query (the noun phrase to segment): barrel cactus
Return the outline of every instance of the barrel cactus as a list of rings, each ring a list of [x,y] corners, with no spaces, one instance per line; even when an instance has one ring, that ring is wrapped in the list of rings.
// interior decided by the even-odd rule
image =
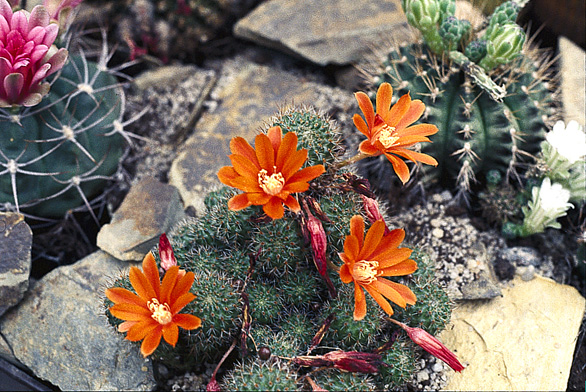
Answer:
[[[415,326],[430,326],[436,333],[448,322],[451,306],[440,287],[433,284],[434,266],[423,254],[400,246],[405,232],[399,229],[391,230],[387,227],[367,182],[340,165],[344,151],[339,148],[320,148],[341,139],[340,131],[323,115],[309,108],[291,108],[270,119],[270,129],[255,138],[254,148],[241,138],[234,138],[230,144],[232,165],[219,170],[219,179],[228,185],[210,192],[205,199],[206,210],[198,217],[181,222],[169,235],[169,241],[161,239],[157,253],[161,271],[173,264],[195,276],[191,290],[195,297],[180,311],[201,319],[201,327],[196,329],[182,328],[170,343],[166,336],[156,350],[142,352],[174,368],[201,369],[204,362],[222,362],[226,357],[224,377],[218,380],[213,376],[209,388],[221,387],[231,390],[292,390],[312,383],[327,388],[376,390],[388,385],[404,385],[413,373],[418,351],[413,343],[403,341],[394,346],[393,341],[400,332],[387,318],[394,313],[388,299],[401,307],[418,308],[409,282],[415,282],[413,288],[424,304],[422,311],[396,312],[393,317]],[[119,312],[127,306],[118,292],[134,286],[141,298],[144,294],[137,279],[123,275],[113,283],[107,293],[106,307],[110,322],[121,331],[127,331],[127,339],[150,341],[144,334],[138,335],[115,318],[134,320],[134,316]],[[181,323],[172,316],[177,309],[170,306],[168,320]],[[306,379],[307,368],[319,369]],[[400,279],[411,272],[413,279]],[[387,369],[384,358],[392,361]]]
[[[0,137],[0,201],[3,209],[9,209],[44,218],[61,218],[69,211],[84,206],[89,207],[91,200],[102,192],[106,182],[116,171],[125,148],[123,123],[124,96],[118,80],[107,68],[108,53],[102,53],[98,63],[90,61],[81,54],[67,55],[67,49],[57,49],[53,44],[59,29],[57,23],[49,23],[49,13],[41,6],[37,6],[30,14],[24,10],[15,12],[12,21],[20,17],[25,23],[11,26],[12,31],[3,37],[2,64],[6,65],[12,59],[17,62],[8,67],[2,67],[3,88],[0,92],[0,126],[2,130]],[[0,0],[1,19],[8,20],[12,12],[6,0]],[[15,45],[17,35],[28,42],[21,46]],[[32,51],[27,52],[29,46],[38,45]]]
[[[422,165],[419,179],[424,185],[438,184],[467,196],[470,192],[483,188],[488,172],[497,171],[504,177],[516,177],[521,163],[530,161],[530,156],[538,153],[546,130],[559,116],[556,104],[556,82],[548,70],[548,58],[530,46],[523,31],[515,22],[519,9],[516,3],[510,1],[498,6],[488,20],[478,25],[455,17],[455,0],[403,0],[402,4],[409,23],[421,33],[409,43],[395,46],[370,66],[371,80],[375,88],[388,81],[401,95],[409,92],[413,98],[422,100],[427,107],[425,119],[440,129],[422,149],[438,160],[437,170]],[[389,191],[391,168],[386,160],[375,158],[361,161],[361,172],[379,189]]]

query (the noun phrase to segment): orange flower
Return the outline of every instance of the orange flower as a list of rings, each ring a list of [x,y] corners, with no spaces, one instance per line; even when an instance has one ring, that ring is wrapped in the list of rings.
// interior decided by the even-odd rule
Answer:
[[[359,150],[364,154],[375,156],[384,154],[403,183],[409,181],[409,170],[404,161],[397,156],[431,165],[437,166],[437,161],[431,156],[413,151],[408,148],[419,142],[431,142],[426,136],[435,134],[438,130],[436,126],[429,124],[410,125],[419,119],[425,110],[425,104],[418,100],[412,101],[409,94],[403,95],[395,105],[391,107],[391,102],[393,90],[390,84],[382,83],[378,90],[376,100],[376,114],[371,101],[365,93],[361,92],[354,93],[365,119],[356,113],[353,118],[354,124],[368,139],[360,143]]]
[[[145,257],[142,264],[143,271],[136,267],[131,267],[129,276],[131,283],[137,294],[123,288],[118,287],[107,289],[105,295],[115,304],[108,309],[112,315],[125,321],[118,326],[119,332],[127,332],[126,339],[133,341],[143,340],[141,347],[141,352],[145,357],[153,353],[158,346],[162,337],[174,347],[178,339],[178,327],[189,330],[198,328],[201,324],[200,318],[189,314],[177,313],[196,297],[189,291],[194,281],[194,272],[185,272],[177,266],[170,267],[166,272],[161,283],[157,266],[153,255],[150,251]]]
[[[294,132],[288,132],[283,138],[281,128],[277,126],[269,129],[266,135],[261,133],[255,137],[255,150],[243,137],[236,137],[231,140],[230,147],[232,153],[229,157],[233,165],[222,167],[217,174],[222,183],[240,189],[246,193],[236,195],[229,200],[228,205],[231,210],[240,210],[251,205],[262,205],[265,213],[273,219],[280,219],[284,213],[283,203],[295,212],[300,212],[300,206],[297,200],[291,194],[308,191],[309,186],[308,182],[325,172],[324,165],[316,165],[299,170],[307,159],[307,149],[297,150],[298,137]]]
[[[408,304],[413,305],[416,301],[416,296],[407,286],[393,282],[382,277],[406,275],[412,273],[417,269],[417,263],[409,258],[413,250],[406,248],[398,248],[405,235],[404,230],[400,229],[392,230],[388,235],[384,235],[385,225],[382,220],[375,221],[364,237],[364,219],[356,214],[350,221],[350,234],[346,238],[344,244],[344,253],[338,253],[344,264],[339,271],[341,279],[344,283],[354,282],[355,290],[355,301],[354,320],[362,320],[366,314],[366,301],[363,289],[367,291],[383,309],[387,314],[392,315],[393,310],[387,299],[404,308]]]

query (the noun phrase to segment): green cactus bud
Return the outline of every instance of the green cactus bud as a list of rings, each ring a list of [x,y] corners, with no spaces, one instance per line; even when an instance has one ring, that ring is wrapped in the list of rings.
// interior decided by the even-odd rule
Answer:
[[[508,64],[519,55],[525,42],[526,36],[522,28],[515,24],[508,24],[495,26],[490,35],[486,36],[487,44],[487,55],[480,61],[479,66],[488,71],[493,69],[500,65]]]
[[[445,47],[449,50],[453,50],[457,48],[461,40],[470,33],[471,26],[469,22],[464,20],[460,20],[453,16],[448,16],[443,22],[440,27],[439,34],[443,38]]]
[[[438,25],[441,16],[439,0],[408,0],[403,3],[403,8],[409,24],[419,30],[422,34],[427,45],[436,53],[442,53],[444,50],[442,39],[438,32]]]
[[[455,0],[439,0],[440,16],[440,18],[439,23],[442,24],[448,17],[453,16],[455,15],[456,5]]]
[[[487,51],[487,45],[486,40],[482,39],[478,39],[470,42],[467,46],[464,53],[468,57],[471,62],[477,63],[486,55]]]
[[[516,3],[512,1],[508,1],[496,7],[490,18],[489,22],[489,26],[487,30],[486,34],[490,34],[493,29],[498,25],[503,25],[512,23],[515,24],[520,8]]]

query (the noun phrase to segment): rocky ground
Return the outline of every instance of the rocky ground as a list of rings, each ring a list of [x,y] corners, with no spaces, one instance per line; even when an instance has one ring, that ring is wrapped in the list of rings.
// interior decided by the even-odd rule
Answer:
[[[351,116],[358,111],[353,95],[361,76],[352,65],[374,46],[393,35],[400,39],[405,22],[398,1],[380,2],[368,0],[314,1],[269,0],[236,24],[227,57],[211,58],[198,65],[171,65],[140,74],[126,90],[128,118],[141,114],[140,118],[126,127],[134,142],[120,172],[120,179],[107,198],[112,221],[102,226],[97,235],[98,250],[79,260],[55,269],[37,281],[30,281],[32,234],[25,222],[13,213],[0,215],[0,228],[4,234],[0,244],[0,355],[25,368],[39,378],[62,390],[146,390],[156,387],[154,373],[168,380],[158,387],[176,391],[199,389],[206,385],[212,366],[202,374],[172,375],[142,358],[137,347],[124,340],[107,325],[102,308],[102,293],[107,283],[146,253],[156,242],[159,235],[185,216],[203,214],[202,201],[206,191],[218,184],[214,173],[227,162],[228,141],[237,134],[250,140],[280,108],[290,105],[310,105],[329,114],[344,132],[352,132]],[[553,230],[527,241],[507,242],[499,234],[463,208],[455,208],[451,193],[439,190],[412,197],[409,209],[390,208],[389,226],[406,228],[408,242],[426,251],[435,260],[439,283],[445,286],[456,306],[451,323],[440,337],[462,360],[467,369],[458,375],[430,355],[422,355],[409,389],[433,390],[509,390],[550,390],[577,389],[583,385],[583,329],[585,284],[570,273],[573,260],[566,255],[567,237]],[[562,77],[565,119],[577,119],[584,125],[584,73],[575,73],[575,63],[582,61],[585,53],[562,38],[560,43]],[[307,10],[303,14],[290,11],[302,8]]]

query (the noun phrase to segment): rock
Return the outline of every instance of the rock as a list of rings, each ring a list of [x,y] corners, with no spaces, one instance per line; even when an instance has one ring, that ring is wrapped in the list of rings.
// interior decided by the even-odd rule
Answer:
[[[145,90],[149,88],[153,88],[157,89],[164,88],[173,88],[187,79],[203,71],[192,65],[169,65],[167,66],[163,66],[142,73],[132,81],[132,86],[139,90]],[[213,71],[207,71],[206,74]]]
[[[455,352],[460,360],[467,368],[460,373],[453,373],[445,389],[453,391],[486,390],[548,390],[566,390],[576,340],[585,310],[586,301],[574,287],[558,284],[551,280],[538,276],[533,280],[526,282],[517,277],[510,286],[502,290],[502,296],[488,301],[472,301],[463,303],[453,311],[451,322],[439,337],[446,346]]]
[[[584,50],[565,37],[559,37],[559,46],[561,69],[561,76],[562,98],[565,115],[563,116],[566,123],[571,120],[575,120],[583,126],[586,125],[586,78],[585,74],[586,66],[586,55]]]
[[[26,223],[22,215],[15,213],[0,213],[0,316],[8,309],[20,302],[29,286],[29,278],[31,267],[32,231]]]
[[[108,324],[104,314],[103,301],[104,288],[117,272],[127,267],[128,263],[117,260],[102,251],[97,251],[76,263],[55,269],[33,285],[21,303],[6,313],[0,322],[0,331],[11,347],[17,359],[34,372],[38,377],[46,380],[64,390],[151,390],[155,386],[150,362],[144,360],[139,351],[139,346],[123,339],[123,335],[115,332]]]
[[[330,113],[334,112],[352,115],[354,108],[354,99],[351,93],[340,89],[335,89],[309,80],[305,77],[290,73],[274,66],[270,67],[256,64],[241,58],[237,58],[232,61],[224,61],[222,74],[219,79],[217,87],[210,96],[219,104],[214,109],[203,114],[196,127],[196,131],[186,142],[173,163],[169,175],[169,183],[177,187],[186,206],[192,206],[200,215],[204,208],[203,201],[206,191],[220,184],[216,174],[222,166],[232,165],[227,157],[230,153],[229,146],[230,139],[240,135],[252,143],[254,138],[273,116],[277,114],[279,108],[293,102],[297,106],[307,104]],[[352,124],[349,116],[347,123]]]
[[[526,266],[530,265],[535,266],[539,266],[542,262],[542,258],[539,252],[535,249],[530,247],[526,247],[518,246],[519,247],[504,248],[499,252],[498,257],[505,259],[517,266]]]
[[[247,39],[259,44],[297,55],[320,65],[335,64],[341,65],[356,62],[363,54],[382,41],[388,42],[393,38],[399,39],[405,36],[407,23],[399,0],[380,1],[372,0],[322,0],[318,1],[308,0],[269,0],[262,4],[235,25],[234,33],[237,37]]]
[[[467,284],[462,286],[461,290],[464,299],[481,299],[494,298],[501,295],[501,290],[495,283],[487,273],[482,272],[472,281]]]
[[[141,260],[152,247],[156,244],[161,233],[168,231],[174,224],[184,218],[183,206],[177,189],[173,186],[162,183],[151,177],[142,180],[132,187],[119,208],[114,214],[110,223],[103,226],[97,236],[97,246],[120,260]]]

